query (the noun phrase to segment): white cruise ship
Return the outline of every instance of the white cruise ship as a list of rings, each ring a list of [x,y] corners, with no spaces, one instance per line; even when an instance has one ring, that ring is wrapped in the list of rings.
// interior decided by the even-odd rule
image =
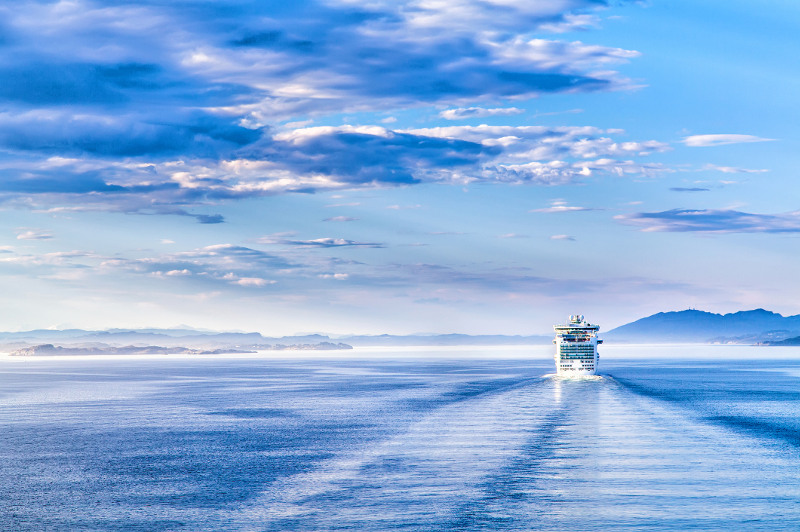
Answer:
[[[555,361],[558,375],[570,376],[575,375],[592,375],[596,374],[599,356],[597,350],[597,345],[603,342],[596,337],[600,327],[586,322],[583,315],[571,315],[567,324],[559,325],[554,325],[555,337],[553,342],[556,346]]]

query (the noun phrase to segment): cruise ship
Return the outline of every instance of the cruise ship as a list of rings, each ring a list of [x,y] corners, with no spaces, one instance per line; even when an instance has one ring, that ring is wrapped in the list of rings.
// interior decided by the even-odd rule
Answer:
[[[556,346],[555,361],[558,375],[570,376],[577,375],[592,375],[596,374],[599,356],[597,350],[597,345],[603,342],[596,337],[600,327],[586,322],[583,315],[571,315],[567,324],[559,325],[554,325],[555,335],[553,342]]]

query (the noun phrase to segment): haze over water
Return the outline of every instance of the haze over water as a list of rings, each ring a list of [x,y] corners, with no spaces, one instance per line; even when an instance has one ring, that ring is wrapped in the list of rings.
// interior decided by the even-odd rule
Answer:
[[[787,349],[674,346],[619,349],[629,355],[673,353],[672,359],[621,359],[604,349],[599,379],[565,380],[551,376],[552,360],[510,349],[356,352],[341,360],[326,354],[295,360],[251,356],[0,359],[0,530],[397,530],[792,530],[800,517],[800,436],[800,359]]]

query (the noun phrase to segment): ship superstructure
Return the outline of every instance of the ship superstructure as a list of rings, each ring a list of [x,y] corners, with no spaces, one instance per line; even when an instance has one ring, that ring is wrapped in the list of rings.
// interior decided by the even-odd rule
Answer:
[[[556,346],[555,361],[558,375],[592,375],[596,374],[599,357],[597,347],[603,340],[596,338],[600,327],[586,322],[583,315],[571,315],[567,324],[554,325],[555,337],[553,342]]]

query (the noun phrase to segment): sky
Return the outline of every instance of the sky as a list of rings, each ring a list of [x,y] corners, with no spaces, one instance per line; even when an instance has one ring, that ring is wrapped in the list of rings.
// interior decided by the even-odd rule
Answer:
[[[20,1],[0,6],[0,247],[0,329],[176,327],[256,331],[271,335],[319,332],[344,335],[393,333],[544,334],[570,314],[581,313],[606,330],[657,312],[691,308],[724,313],[761,307],[787,315],[800,313],[800,203],[795,154],[800,153],[799,3],[791,0],[648,0],[314,0]]]

